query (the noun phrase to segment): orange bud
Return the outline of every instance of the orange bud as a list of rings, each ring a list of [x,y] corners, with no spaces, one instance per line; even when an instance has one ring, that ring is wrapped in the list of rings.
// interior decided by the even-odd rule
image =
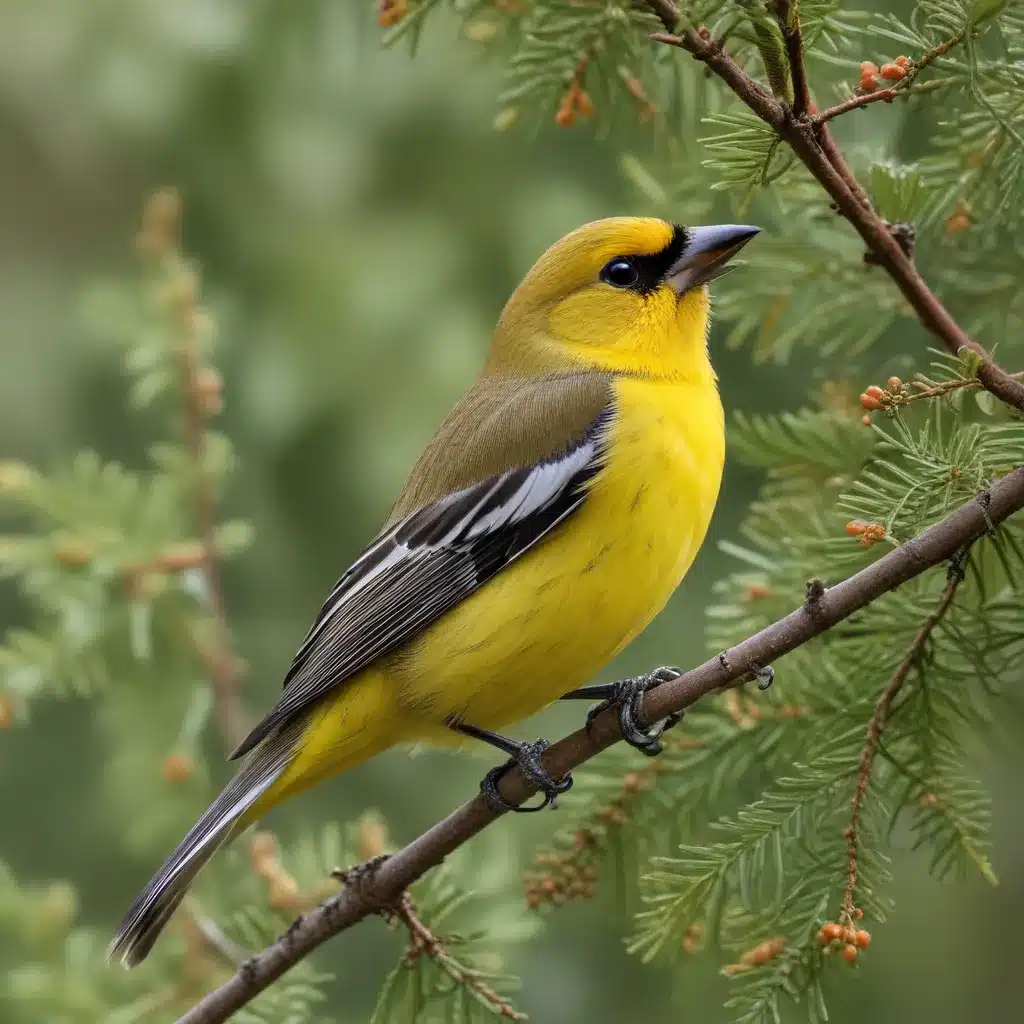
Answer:
[[[191,777],[194,771],[194,764],[188,756],[182,753],[172,753],[165,758],[161,767],[161,773],[166,782],[173,783],[183,782]]]
[[[945,227],[946,233],[953,234],[962,232],[968,229],[971,223],[970,218],[963,214],[953,214],[946,222]]]
[[[879,83],[873,75],[862,75],[859,82],[859,88],[862,93],[874,93],[878,88]]]
[[[865,392],[859,396],[859,401],[863,408],[873,411],[877,411],[882,408],[882,404],[878,398]]]
[[[380,27],[390,27],[396,24],[404,18],[408,10],[407,0],[379,0],[378,9],[378,23]]]
[[[847,962],[852,963],[857,959],[857,947],[851,944],[845,944],[842,950],[842,956]]]
[[[571,127],[575,121],[575,114],[573,108],[562,104],[556,113],[555,118],[556,124],[563,128]]]
[[[593,115],[594,111],[594,106],[588,94],[582,90],[577,90],[575,97],[575,107],[580,116],[585,117],[589,117]]]
[[[636,772],[629,772],[623,778],[623,789],[628,793],[634,794],[641,791],[647,787],[644,780],[640,774]]]
[[[858,920],[863,919],[864,913],[861,908],[855,908],[854,913],[854,918]]]
[[[871,938],[870,934],[867,930],[861,929],[856,931],[855,936],[856,945],[862,948],[866,948],[870,944]]]
[[[223,405],[222,400],[223,382],[216,370],[204,366],[197,375],[195,384],[200,407],[205,415],[210,416],[216,415],[221,412]]]
[[[871,385],[866,388],[865,394],[875,398],[880,398],[884,393],[883,389],[877,385]]]
[[[860,63],[860,69],[861,77],[877,75],[879,68],[873,61],[864,61]]]
[[[833,941],[840,938],[842,934],[842,929],[836,922],[829,922],[822,929],[822,935],[829,941]]]
[[[263,866],[276,861],[278,848],[276,838],[271,832],[255,832],[250,842],[250,854],[254,866],[259,872]]]
[[[911,63],[910,58],[904,55],[900,55],[895,58],[893,62],[896,65],[904,69],[908,69]]]
[[[875,543],[885,539],[886,535],[886,531],[884,526],[880,524],[867,524],[860,538],[861,546],[868,547]]]
[[[847,523],[845,527],[846,532],[852,536],[862,536],[868,527],[868,524],[861,520],[854,520]]]
[[[861,423],[865,426],[870,426],[872,422],[870,415],[866,414],[861,417]]]
[[[882,78],[891,81],[900,81],[906,74],[906,70],[902,67],[894,63],[887,63],[882,65],[879,73]]]
[[[205,548],[199,541],[190,541],[169,545],[155,560],[156,565],[168,571],[173,571],[203,566],[205,556]]]
[[[899,377],[895,376],[891,376],[887,381],[889,392],[898,392],[902,389],[903,383]]]

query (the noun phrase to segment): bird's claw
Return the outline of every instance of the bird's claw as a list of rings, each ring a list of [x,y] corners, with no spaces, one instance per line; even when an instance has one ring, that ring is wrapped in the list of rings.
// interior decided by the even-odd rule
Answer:
[[[528,813],[542,810],[549,806],[555,807],[557,797],[572,788],[574,781],[570,773],[555,781],[544,767],[541,758],[550,745],[545,739],[522,743],[516,754],[505,763],[490,770],[481,781],[481,791],[491,809],[500,813],[508,811],[520,813]],[[497,786],[500,780],[512,767],[518,767],[525,778],[543,794],[543,803],[531,806],[516,806],[508,804],[502,797]]]
[[[586,725],[588,732],[596,717],[609,707],[617,707],[622,737],[627,743],[648,756],[653,757],[661,753],[663,746],[661,739],[664,733],[682,720],[684,712],[675,712],[653,726],[642,725],[642,702],[644,694],[664,682],[672,681],[682,675],[681,670],[666,666],[654,670],[646,675],[624,679],[614,684],[614,691],[612,696],[591,708],[587,716]]]

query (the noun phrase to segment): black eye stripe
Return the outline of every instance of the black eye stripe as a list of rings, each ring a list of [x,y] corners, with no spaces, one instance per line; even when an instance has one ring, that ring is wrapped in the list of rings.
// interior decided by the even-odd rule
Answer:
[[[653,292],[662,282],[669,271],[681,255],[689,243],[689,235],[685,228],[680,225],[674,225],[672,237],[664,248],[658,253],[643,255],[626,255],[618,256],[609,261],[601,271],[600,279],[617,287],[630,289],[642,294]],[[619,264],[627,264],[635,275],[632,281],[626,282],[624,273],[621,282],[611,279],[612,268]]]

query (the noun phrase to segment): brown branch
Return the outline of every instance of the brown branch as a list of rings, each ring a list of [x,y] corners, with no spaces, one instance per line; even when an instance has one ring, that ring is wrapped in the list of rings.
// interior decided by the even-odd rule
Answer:
[[[645,718],[652,722],[684,709],[717,690],[750,678],[753,671],[796,649],[895,588],[948,559],[1024,506],[1024,470],[1021,466],[1002,478],[980,497],[965,504],[937,524],[849,578],[829,588],[814,588],[814,599],[720,655],[649,692],[644,699]],[[499,817],[480,795],[469,801],[380,865],[362,886],[348,886],[309,913],[297,918],[287,932],[178,1020],[177,1024],[219,1024],[331,937],[395,903],[410,885]],[[611,709],[598,716],[589,733],[583,728],[557,742],[543,755],[544,766],[553,777],[561,777],[620,739],[618,716]],[[517,806],[536,792],[516,769],[505,774],[499,787],[504,801]]]
[[[812,116],[811,121],[813,125],[819,125],[850,111],[881,101],[890,102],[901,94],[891,87],[877,90],[873,92],[853,95],[850,98]],[[908,96],[908,93],[901,93]]]
[[[680,13],[673,0],[647,0],[648,6],[652,11],[661,21],[667,32],[674,32],[679,21]]]
[[[792,109],[793,115],[799,118],[808,112],[812,106],[805,62],[801,28],[799,17],[799,0],[778,0],[776,7],[776,15],[786,48],[794,94]]]
[[[950,567],[948,583],[935,610],[927,616],[914,638],[906,654],[890,678],[877,700],[874,712],[867,727],[865,744],[860,755],[857,779],[853,797],[850,821],[844,832],[847,840],[848,856],[848,876],[840,911],[840,924],[853,929],[856,909],[854,901],[858,877],[859,826],[874,764],[893,703],[913,669],[919,663],[933,632],[952,605],[958,588],[964,577],[962,565],[967,553],[966,548]]]
[[[985,388],[1005,403],[1024,412],[1024,386],[996,364],[982,346],[969,337],[926,283],[883,221],[872,208],[831,137],[825,124],[815,125],[809,117],[796,118],[770,95],[731,59],[706,31],[688,29],[678,35],[655,33],[651,39],[684,49],[718,75],[741,100],[784,139],[829,195],[838,210],[860,234],[876,262],[888,272],[925,328],[937,336],[951,353],[958,354],[963,348],[973,352],[980,358],[976,375]]]

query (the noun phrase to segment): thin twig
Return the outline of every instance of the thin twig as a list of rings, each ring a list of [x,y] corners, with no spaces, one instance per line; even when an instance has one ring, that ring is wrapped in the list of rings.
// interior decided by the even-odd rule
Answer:
[[[487,1007],[500,1017],[517,1021],[523,1021],[529,1019],[526,1014],[518,1010],[491,986],[462,964],[447,951],[441,939],[419,917],[415,903],[408,892],[404,892],[394,907],[386,911],[386,916],[402,923],[408,931],[410,945],[405,955],[406,964],[410,966],[420,957],[427,956],[454,984],[470,988]]]
[[[920,661],[933,632],[950,608],[964,576],[962,563],[967,553],[965,549],[954,560],[950,568],[948,583],[936,608],[925,619],[901,662],[893,673],[877,700],[874,712],[867,727],[865,743],[860,756],[849,824],[844,831],[847,840],[848,858],[848,876],[840,911],[840,923],[854,928],[855,896],[858,878],[858,860],[859,832],[863,806],[870,783],[873,767],[893,703],[913,669]]]
[[[812,124],[819,125],[849,111],[880,101],[890,102],[895,98],[930,89],[946,83],[931,83],[923,87],[914,87],[913,83],[921,71],[964,40],[966,36],[966,27],[926,52],[920,59],[909,64],[903,77],[895,85],[877,90],[871,93],[857,94],[842,102],[810,117]]]
[[[957,354],[967,348],[981,357],[977,376],[985,388],[1005,403],[1024,412],[1024,386],[996,364],[982,346],[969,337],[926,283],[860,188],[824,124],[815,126],[808,117],[795,118],[732,60],[706,32],[687,29],[678,35],[655,33],[651,39],[684,49],[718,75],[741,100],[784,139],[829,195],[838,210],[859,233],[878,264],[888,272],[925,327],[939,338],[951,353]]]
[[[873,92],[853,95],[850,98],[812,116],[811,120],[813,124],[819,125],[850,111],[881,101],[890,102],[900,95],[909,95],[907,91],[897,92],[893,87],[879,89]]]
[[[850,578],[824,590],[810,608],[804,605],[720,655],[649,692],[644,699],[644,719],[655,722],[696,703],[699,699],[745,679],[756,666],[771,664],[902,584],[945,561],[1024,506],[1024,466],[1002,478],[980,499],[970,501],[916,538],[895,549]],[[331,937],[395,902],[405,889],[500,816],[478,795],[382,863],[365,886],[348,886],[314,910],[297,919],[286,933],[178,1020],[177,1024],[220,1024]],[[553,745],[542,758],[545,769],[554,777],[561,777],[622,738],[616,713],[611,708],[597,717],[590,730],[580,729]],[[504,801],[517,806],[536,792],[516,768],[504,775],[499,787]]]

